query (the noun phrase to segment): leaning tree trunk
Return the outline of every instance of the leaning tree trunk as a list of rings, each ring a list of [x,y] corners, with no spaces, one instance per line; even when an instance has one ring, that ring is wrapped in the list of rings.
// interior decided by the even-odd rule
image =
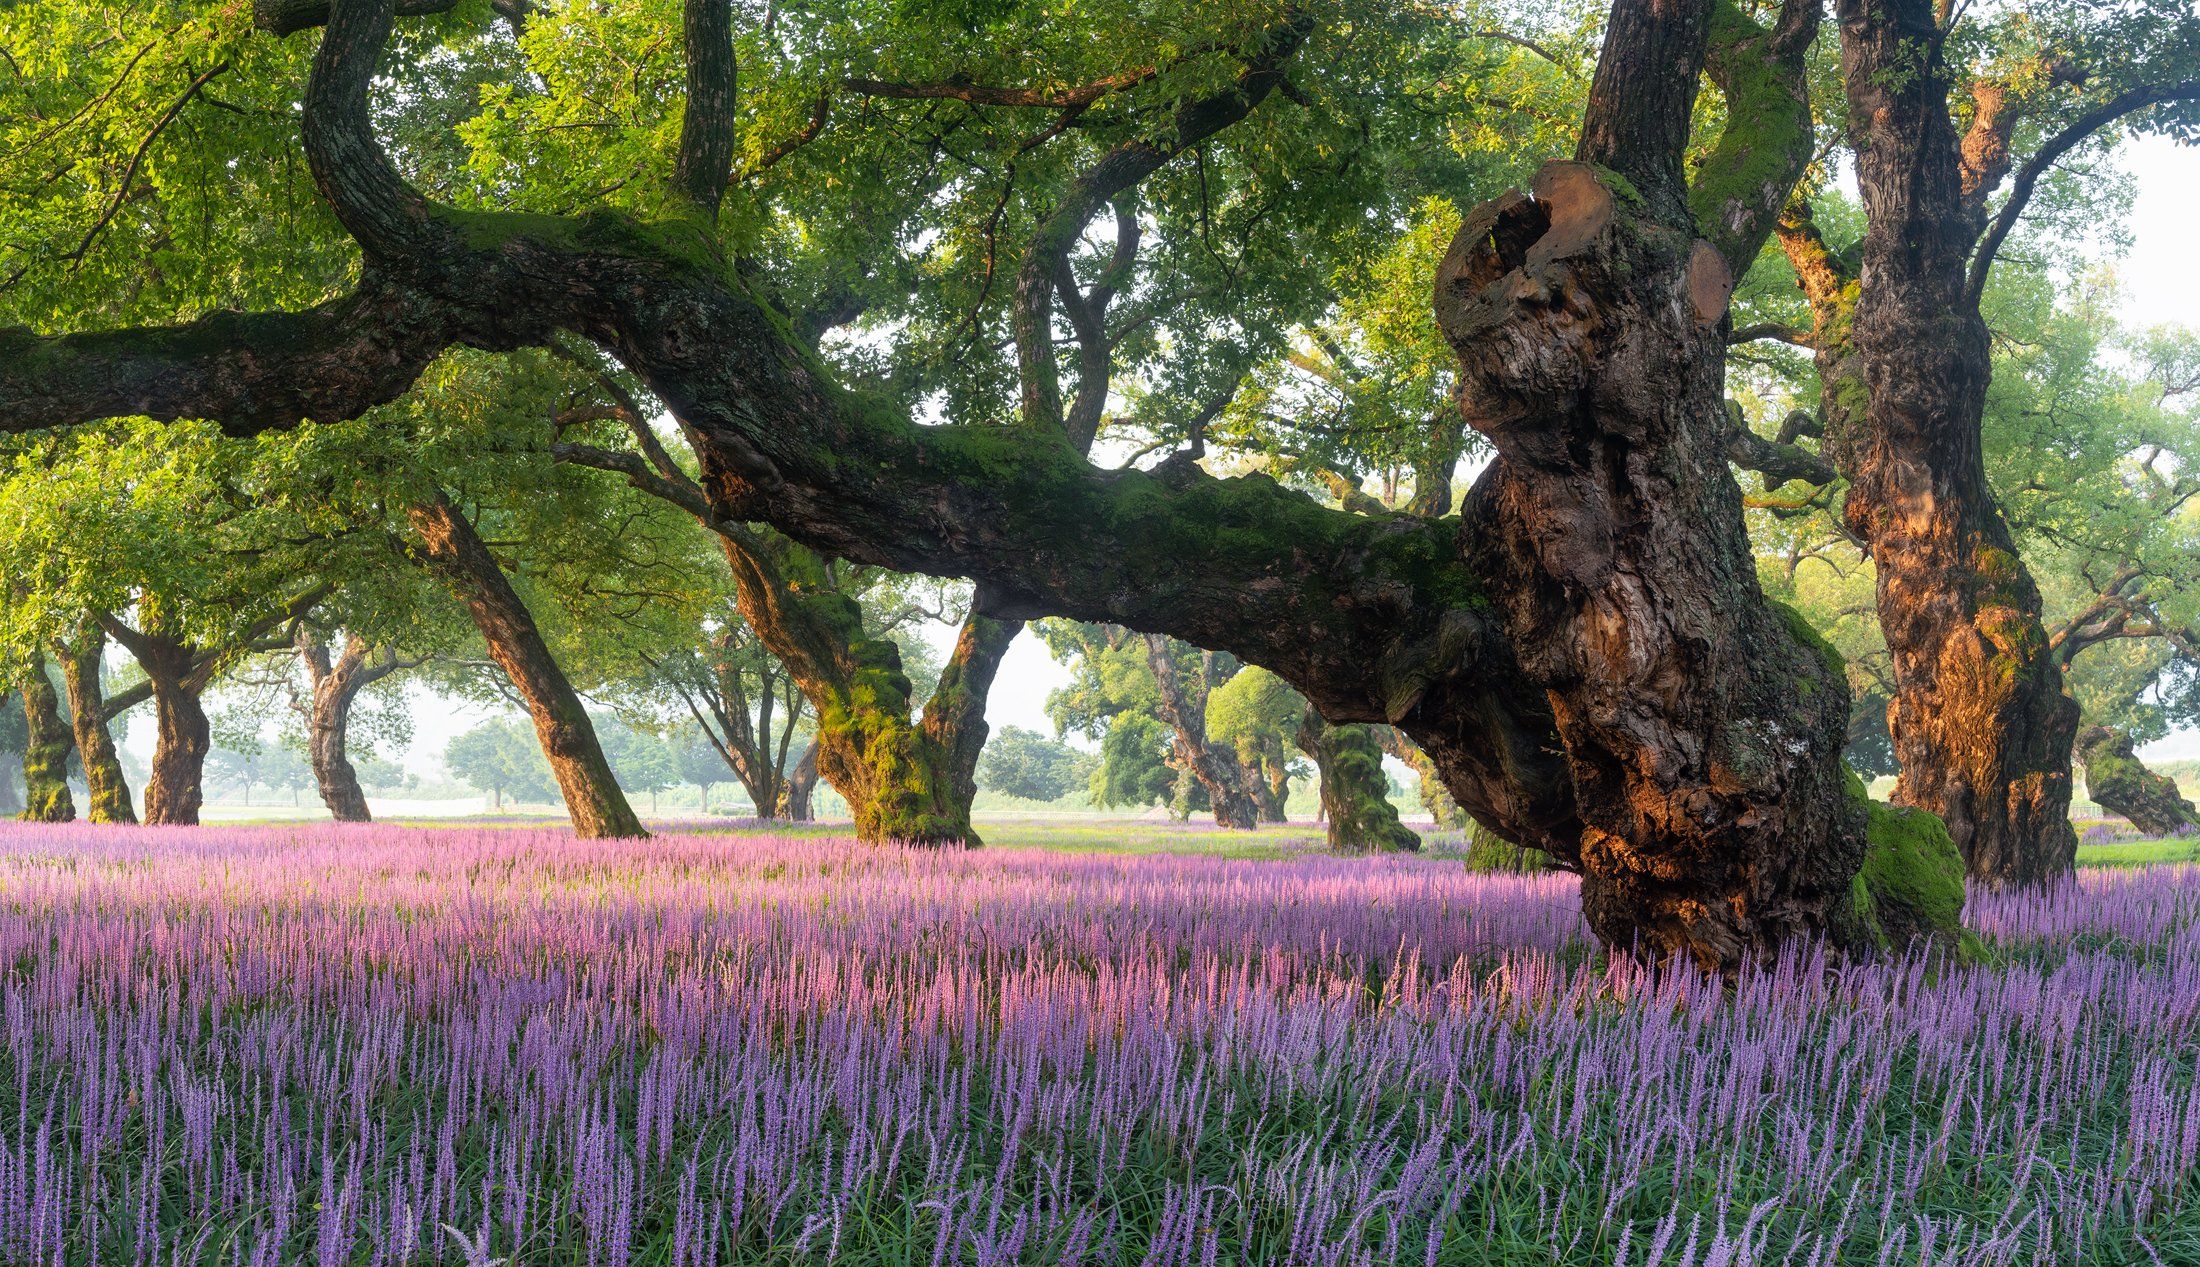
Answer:
[[[110,714],[102,683],[105,633],[96,621],[86,621],[74,639],[59,650],[63,681],[70,709],[70,721],[87,784],[88,820],[95,823],[135,823],[137,818],[130,791],[110,729]]]
[[[22,697],[27,728],[27,740],[22,757],[27,801],[21,816],[24,821],[67,822],[75,820],[76,810],[67,781],[67,761],[72,748],[71,730],[60,714],[57,695],[46,673],[43,657],[32,655],[17,674],[16,685]]]
[[[1499,454],[1469,495],[1467,516],[1485,523],[1490,586],[1525,674],[1548,694],[1583,824],[1567,862],[1580,868],[1585,916],[1606,942],[1726,967],[1768,954],[1785,939],[1844,927],[1864,845],[1864,812],[1846,793],[1840,757],[1849,696],[1839,667],[1759,591],[1739,493],[1722,454],[1725,338],[1731,275],[1718,250],[1697,236],[1683,202],[1679,168],[1709,5],[1614,5],[1578,162],[1546,164],[1528,198],[1513,193],[1470,213],[1438,273],[1437,320],[1460,357],[1462,408]]]
[[[2182,796],[2176,781],[2150,770],[2136,757],[2131,736],[2111,727],[2093,726],[2082,732],[2076,739],[2076,754],[2084,766],[2088,796],[2097,804],[2128,819],[2139,832],[2151,837],[2163,837],[2185,833],[2200,825],[2200,810]]]
[[[638,837],[647,835],[619,787],[579,697],[553,657],[532,616],[471,522],[443,495],[407,508],[422,559],[439,572],[463,599],[493,658],[527,704],[539,741],[564,798],[576,835],[585,838]]]
[[[307,718],[309,759],[319,793],[336,822],[370,822],[372,817],[366,797],[348,753],[348,724],[357,695],[371,680],[367,646],[361,639],[348,635],[341,653],[332,658],[326,646],[301,625],[295,639],[312,688]]]
[[[1173,762],[1181,773],[1197,781],[1206,790],[1217,824],[1233,830],[1252,830],[1258,823],[1256,801],[1245,785],[1245,770],[1232,751],[1208,739],[1203,682],[1197,690],[1183,682],[1170,640],[1163,635],[1147,634],[1148,660],[1156,680],[1161,720],[1172,728]]]
[[[1388,797],[1388,779],[1382,767],[1382,749],[1372,726],[1361,724],[1329,724],[1311,706],[1305,711],[1297,739],[1300,745],[1315,762],[1319,772],[1320,800],[1330,848],[1342,852],[1418,851],[1421,843],[1418,835],[1403,824]]]
[[[1897,683],[1889,724],[1901,770],[1895,801],[1939,814],[1976,878],[1998,884],[2037,882],[2070,871],[2076,838],[2069,822],[2071,749],[2079,717],[2042,627],[2040,598],[1986,482],[1981,421],[1991,371],[1989,333],[1967,282],[1981,223],[1979,203],[1967,196],[1960,141],[1949,115],[1947,69],[1938,54],[1942,37],[1932,0],[1840,0],[1843,65],[1867,218],[1853,337],[1867,387],[1866,424],[1848,445],[1846,521],[1869,544],[1876,571],[1881,620]]]

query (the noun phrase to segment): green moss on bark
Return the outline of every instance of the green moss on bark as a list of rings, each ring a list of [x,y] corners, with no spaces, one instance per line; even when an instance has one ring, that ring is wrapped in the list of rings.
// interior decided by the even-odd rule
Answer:
[[[1853,772],[1847,774],[1851,799],[1863,802],[1867,816],[1867,848],[1863,866],[1851,886],[1856,916],[1872,940],[1883,949],[1899,953],[1920,939],[1952,948],[1963,943],[1961,919],[1965,895],[1963,858],[1941,820],[1929,811],[1887,805],[1870,799]]]

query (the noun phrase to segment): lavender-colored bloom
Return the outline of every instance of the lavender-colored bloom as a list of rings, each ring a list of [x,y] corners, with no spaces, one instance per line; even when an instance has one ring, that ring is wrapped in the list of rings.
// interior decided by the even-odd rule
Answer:
[[[1974,893],[1967,915],[1988,949],[1975,967],[1912,958],[1845,966],[1806,946],[1732,984],[1603,958],[1588,936],[1568,877],[1473,875],[1446,858],[921,852],[747,832],[591,843],[546,830],[310,826],[181,830],[0,825],[0,1264],[711,1264],[758,1262],[1215,1263],[2114,1264],[2199,1257],[2200,869],[2091,872],[2041,894]]]

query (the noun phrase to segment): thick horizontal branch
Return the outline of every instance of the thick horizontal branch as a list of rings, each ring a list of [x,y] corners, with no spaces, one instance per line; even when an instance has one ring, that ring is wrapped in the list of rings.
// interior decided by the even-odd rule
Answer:
[[[456,338],[443,307],[422,296],[391,287],[374,287],[300,313],[219,313],[176,327],[40,336],[19,328],[0,330],[0,431],[17,432],[115,417],[146,416],[159,420],[208,419],[239,435],[295,424],[305,419],[344,420],[403,395],[434,356]]]

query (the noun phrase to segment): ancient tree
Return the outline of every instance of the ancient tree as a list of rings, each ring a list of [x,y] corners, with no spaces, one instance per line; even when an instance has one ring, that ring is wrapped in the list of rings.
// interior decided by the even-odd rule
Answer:
[[[305,311],[217,315],[166,329],[0,335],[0,426],[21,430],[116,414],[212,419],[235,435],[355,414],[402,394],[445,347],[510,349],[576,334],[607,350],[679,418],[700,461],[696,482],[719,520],[767,523],[820,556],[981,580],[995,619],[1055,613],[1173,635],[1273,669],[1330,721],[1396,724],[1426,751],[1463,807],[1503,835],[1579,869],[1587,917],[1608,943],[1730,968],[1800,935],[1856,936],[1853,881],[1865,859],[1865,813],[1839,767],[1848,696],[1836,664],[1758,590],[1736,486],[1725,468],[1722,370],[1729,290],[1788,195],[1753,123],[1779,107],[1777,76],[1728,76],[1728,130],[1690,188],[1681,166],[1706,48],[1766,34],[1713,18],[1708,0],[1617,0],[1573,161],[1548,164],[1532,186],[1470,213],[1437,280],[1438,316],[1459,357],[1462,408],[1498,454],[1453,518],[1345,514],[1259,476],[1217,479],[1186,456],[1149,470],[1096,468],[1063,429],[919,424],[907,411],[844,385],[719,248],[717,221],[730,173],[722,119],[694,102],[733,96],[733,65],[709,0],[689,0],[689,117],[673,158],[681,204],[652,224],[606,207],[571,216],[455,210],[408,183],[377,139],[369,100],[394,19],[390,0],[335,0],[303,96],[303,153],[330,208],[359,246],[363,271],[350,293]],[[1278,109],[1281,66],[1250,55],[1213,105],[1190,101],[1128,152],[1139,163],[1197,130],[1207,109]],[[1306,38],[1307,18],[1290,13],[1251,40],[1282,56]],[[303,4],[283,11],[296,26],[324,15]]]
[[[2079,720],[2041,620],[2041,596],[1988,481],[1980,428],[1991,376],[1989,329],[1979,306],[1998,252],[2057,163],[2097,135],[2193,97],[2200,87],[2171,67],[2189,64],[2189,33],[2168,22],[2131,46],[2146,53],[2120,65],[2060,46],[2055,32],[2030,52],[1967,68],[1948,37],[1966,11],[1922,0],[1844,0],[1838,7],[1848,134],[1869,228],[1853,252],[1830,245],[1803,199],[1784,207],[1777,231],[1812,310],[1809,332],[1754,331],[1811,348],[1822,388],[1820,413],[1771,442],[1739,434],[1735,459],[1778,480],[1847,481],[1843,520],[1876,565],[1879,610],[1896,682],[1888,723],[1901,771],[1895,799],[1943,817],[1973,876],[1995,883],[2029,883],[2070,870],[2076,842],[2068,822],[2072,742]],[[1820,438],[1816,455],[1791,443],[1802,434]]]

